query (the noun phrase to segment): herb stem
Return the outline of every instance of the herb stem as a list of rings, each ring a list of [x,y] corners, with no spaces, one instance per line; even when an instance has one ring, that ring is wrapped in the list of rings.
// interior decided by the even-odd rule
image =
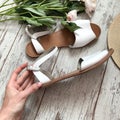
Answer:
[[[3,22],[11,20],[24,20],[20,18],[10,18],[8,19],[0,20],[0,22]]]
[[[0,14],[3,13],[6,15],[4,12],[6,12],[10,10],[14,10],[16,7],[15,5],[14,7],[6,9],[2,11],[0,11]]]
[[[14,5],[16,3],[11,3],[7,4],[3,5],[5,6],[0,6],[0,8],[3,7],[9,6],[10,5]]]
[[[6,0],[0,7],[0,8],[4,6],[9,0]]]

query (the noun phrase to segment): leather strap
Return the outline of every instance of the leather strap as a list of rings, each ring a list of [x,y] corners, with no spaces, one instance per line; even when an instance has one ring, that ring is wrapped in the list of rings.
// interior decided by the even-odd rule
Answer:
[[[40,42],[37,41],[39,40],[31,38],[31,41],[34,47],[36,52],[39,54],[44,52],[44,49],[40,43]]]
[[[49,50],[44,52],[40,57],[36,59],[35,64],[34,62],[33,66],[37,67],[44,63],[44,62],[54,55],[58,50],[58,48],[56,47],[54,47],[50,49]]]
[[[31,40],[34,47],[37,53],[39,54],[45,51],[44,50],[44,49],[40,43],[40,41],[39,43],[37,39],[41,36],[42,36],[46,35],[50,33],[50,31],[46,31],[38,32],[32,34],[32,32],[31,34],[29,30],[32,26],[31,25],[27,25],[25,29],[26,32],[29,37],[31,37]]]
[[[50,74],[46,71],[42,70],[40,66],[47,60],[51,57],[57,52],[58,48],[57,47],[53,47],[55,48],[52,48],[45,52],[37,59],[33,65],[29,65],[27,68],[28,70],[32,70],[34,75],[35,75],[38,80],[43,83],[50,81],[52,78]]]
[[[76,20],[74,21],[69,21],[74,23],[81,28],[86,28],[90,27],[90,20]]]
[[[74,23],[81,28],[74,31],[75,38],[75,40],[74,44],[69,46],[71,48],[73,48],[82,47],[86,45],[96,38],[96,36],[91,27],[90,22],[89,20],[78,20],[74,21],[71,21]]]
[[[80,58],[78,62],[78,69],[83,70],[89,67],[94,65],[95,64],[96,64],[100,61],[108,54],[108,50],[102,50],[104,51],[99,51],[91,55],[84,57]]]

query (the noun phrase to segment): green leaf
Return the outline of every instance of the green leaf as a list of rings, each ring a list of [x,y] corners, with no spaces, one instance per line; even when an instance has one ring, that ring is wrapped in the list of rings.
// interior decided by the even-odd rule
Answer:
[[[42,24],[35,19],[33,18],[25,17],[21,17],[23,21],[25,21],[29,24],[36,26],[42,26]]]
[[[34,8],[27,7],[25,8],[24,9],[37,15],[44,16],[45,16],[45,12],[42,10],[38,10]]]
[[[83,3],[79,1],[61,0],[13,0],[13,5],[15,4],[15,6],[11,6],[10,7],[9,1],[11,0],[5,0],[5,2],[1,5],[0,6],[2,8],[7,6],[6,10],[0,11],[0,16],[4,16],[3,15],[11,17],[9,19],[9,20],[11,19],[12,21],[13,17],[13,16],[17,18],[16,20],[24,21],[28,23],[29,24],[36,26],[40,26],[45,25],[49,27],[53,27],[51,26],[56,23],[56,19],[62,20],[61,19],[67,20],[66,19],[66,13],[70,11],[71,10],[75,9],[79,12],[83,12],[85,9],[84,5]],[[67,23],[63,22],[64,26],[65,26],[72,31],[76,30],[79,27],[71,23]],[[7,18],[6,20],[8,20]]]
[[[85,10],[85,6],[84,2],[76,1],[71,1],[67,0],[65,4],[67,6],[68,10],[69,11],[74,10],[74,9],[78,11],[79,12],[84,12]]]
[[[81,28],[74,23],[65,21],[63,21],[61,22],[64,27],[68,29],[72,32],[73,32],[78,29],[79,29]]]

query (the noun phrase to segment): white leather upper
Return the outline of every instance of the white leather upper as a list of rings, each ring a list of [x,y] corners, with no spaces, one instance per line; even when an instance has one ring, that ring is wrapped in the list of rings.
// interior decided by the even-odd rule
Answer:
[[[43,47],[37,39],[38,39],[38,37],[46,35],[50,33],[50,31],[47,31],[37,32],[33,34],[30,33],[29,28],[32,26],[28,25],[25,30],[26,30],[26,34],[27,33],[30,38],[31,36],[31,41],[37,53],[39,54],[44,52],[44,48]]]
[[[47,60],[51,57],[57,52],[58,48],[56,47],[52,49],[49,49],[51,50],[44,52],[46,53],[42,53],[44,54],[42,55],[37,59],[33,65],[26,67],[29,69],[27,70],[32,70],[33,72],[33,73],[40,82],[45,83],[51,80],[51,78],[42,72],[40,70],[40,66]]]
[[[90,21],[88,20],[75,20],[77,21],[73,21],[71,22],[78,24],[76,25],[80,27],[80,29],[75,30],[74,33],[75,37],[75,41],[73,45],[70,45],[71,49],[72,48],[82,47],[86,45],[96,38],[96,36],[92,29],[90,25]]]
[[[50,81],[50,78],[43,73],[39,71],[35,71],[33,72],[35,76],[41,83],[45,83]]]
[[[106,50],[102,50],[104,51],[100,51],[88,56],[84,57],[82,57],[83,61],[81,64],[81,70],[83,70],[94,65],[103,59],[108,53],[108,51]]]
[[[28,66],[28,70],[32,70],[34,75],[35,75],[38,80],[43,83],[49,82],[51,79],[49,75],[47,75],[41,71],[39,70],[41,70],[41,66],[42,64],[56,53],[58,49],[56,46],[54,49],[48,51],[43,55],[35,61],[35,62],[32,66]],[[108,51],[106,50],[102,50],[104,51],[99,51],[91,55],[84,57],[82,57],[82,61],[83,60],[80,65],[80,70],[83,70],[88,68],[91,67],[99,62],[108,55]]]
[[[88,20],[77,20],[75,21],[69,21],[67,22],[72,22],[76,24],[76,25],[80,27],[80,29],[75,30],[74,33],[75,37],[75,41],[73,45],[69,45],[70,48],[73,48],[82,47],[86,45],[96,38],[96,36],[94,32],[92,30],[90,25],[90,21]],[[29,28],[32,26],[27,26],[26,28],[26,32],[31,38],[32,43],[35,49],[38,54],[42,53],[44,50],[44,48],[43,47],[37,39],[38,39],[38,37],[45,35],[50,33],[50,31],[37,32],[38,33],[31,34],[29,30]]]
[[[45,51],[44,50],[44,49],[37,39],[35,39],[31,38],[31,41],[37,53],[39,54]]]

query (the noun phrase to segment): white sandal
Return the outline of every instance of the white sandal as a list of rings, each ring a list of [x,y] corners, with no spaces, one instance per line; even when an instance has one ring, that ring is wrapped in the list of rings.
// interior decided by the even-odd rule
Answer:
[[[80,27],[80,28],[74,31],[75,32],[71,32],[67,29],[65,29],[65,28],[56,32],[51,33],[50,31],[36,32],[38,33],[31,34],[30,31],[31,27],[29,26],[26,27],[26,32],[31,39],[31,41],[26,47],[26,54],[31,57],[37,57],[43,52],[55,46],[60,47],[66,47],[75,48],[82,47],[92,42],[93,40],[98,39],[99,36],[101,32],[100,27],[97,25],[92,23],[91,24],[89,20],[78,20],[74,21],[70,21],[72,22],[76,24],[76,25]]]
[[[36,61],[32,66],[28,66],[28,70],[34,71],[33,72],[33,73],[36,77],[43,85],[43,87],[45,87],[62,80],[75,76],[79,75],[88,71],[97,67],[103,63],[112,55],[113,51],[113,49],[100,51],[93,54],[89,56],[80,58],[78,61],[78,69],[70,73],[64,75],[57,78],[53,78],[47,71],[42,70],[41,65],[47,60],[55,54],[56,51],[57,53],[58,48],[56,47],[54,48],[53,48],[48,51],[47,51],[39,57]]]

